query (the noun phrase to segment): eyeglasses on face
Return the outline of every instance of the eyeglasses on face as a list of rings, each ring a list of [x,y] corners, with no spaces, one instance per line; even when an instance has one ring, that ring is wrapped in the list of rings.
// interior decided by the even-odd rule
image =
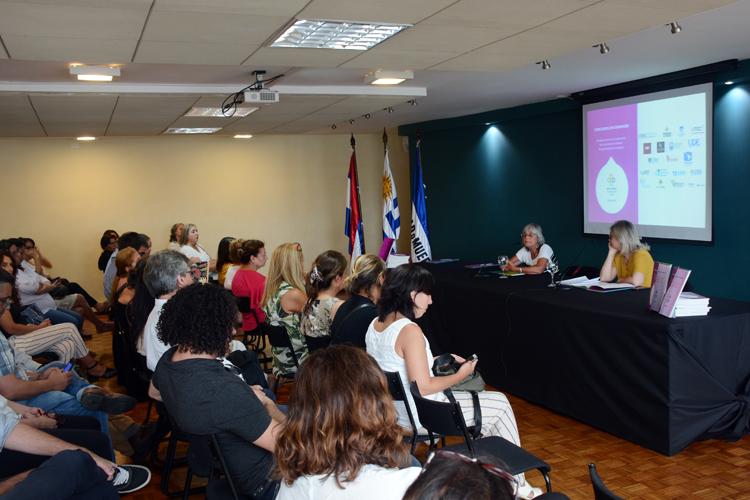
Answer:
[[[493,464],[483,462],[477,459],[466,456],[462,454],[447,450],[438,450],[430,453],[422,469],[422,474],[426,471],[436,456],[444,457],[466,463],[472,463],[478,465],[487,472],[508,482],[511,487],[513,496],[516,497],[518,493],[518,482],[515,477],[501,468]]]

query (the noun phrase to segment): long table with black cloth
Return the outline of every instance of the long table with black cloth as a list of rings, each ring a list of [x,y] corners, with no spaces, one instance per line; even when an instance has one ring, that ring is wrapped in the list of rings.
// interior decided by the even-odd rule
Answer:
[[[433,353],[450,352],[468,356],[475,352],[479,357],[478,369],[487,383],[494,387],[668,456],[677,453],[694,441],[711,438],[738,439],[750,431],[750,303],[712,298],[709,316],[669,319],[648,310],[649,290],[632,290],[609,293],[597,293],[579,289],[548,288],[549,275],[510,277],[502,280],[496,275],[465,268],[462,263],[424,265],[433,273],[436,281],[432,306],[420,322],[433,345]]]

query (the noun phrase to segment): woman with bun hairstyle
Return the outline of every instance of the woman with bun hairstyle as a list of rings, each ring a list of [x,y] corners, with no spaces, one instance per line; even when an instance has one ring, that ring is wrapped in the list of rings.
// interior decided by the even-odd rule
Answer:
[[[315,260],[310,271],[305,278],[305,286],[308,299],[303,310],[300,327],[310,350],[327,346],[330,342],[331,330],[331,324],[343,300],[336,297],[343,288],[347,262],[346,257],[338,251],[329,250],[320,254]]]
[[[240,265],[232,280],[232,293],[237,297],[247,297],[252,312],[243,312],[243,331],[248,332],[255,330],[258,326],[258,321],[264,322],[266,317],[261,307],[261,303],[266,283],[266,277],[257,271],[266,264],[267,257],[265,246],[261,240],[241,240],[237,246],[235,252]]]

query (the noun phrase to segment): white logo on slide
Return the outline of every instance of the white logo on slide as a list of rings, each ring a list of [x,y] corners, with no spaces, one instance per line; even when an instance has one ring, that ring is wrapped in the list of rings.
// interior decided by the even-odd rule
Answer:
[[[628,184],[626,175],[622,167],[616,163],[614,159],[610,157],[597,176],[596,183],[596,194],[597,200],[600,206],[606,213],[613,214],[618,213],[625,205],[628,195]]]

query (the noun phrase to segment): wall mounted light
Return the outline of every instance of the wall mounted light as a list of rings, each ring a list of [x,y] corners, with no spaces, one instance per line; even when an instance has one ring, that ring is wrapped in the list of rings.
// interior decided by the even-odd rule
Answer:
[[[364,78],[365,83],[376,85],[396,85],[401,83],[406,80],[410,80],[414,78],[413,72],[408,70],[400,71],[376,70],[366,74]]]
[[[120,77],[120,67],[100,66],[88,66],[80,64],[71,64],[69,68],[70,75],[75,75],[79,81],[111,82],[114,77]]]

